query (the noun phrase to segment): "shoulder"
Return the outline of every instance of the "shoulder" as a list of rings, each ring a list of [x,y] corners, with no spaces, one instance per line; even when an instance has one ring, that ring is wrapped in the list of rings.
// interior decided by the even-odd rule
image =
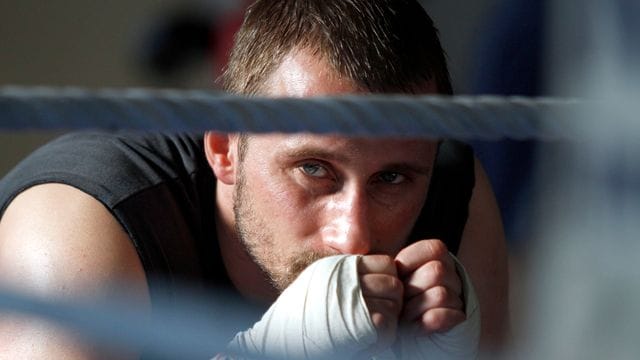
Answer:
[[[19,194],[7,208],[0,221],[0,279],[6,282],[15,283],[37,293],[65,296],[92,295],[100,291],[104,285],[121,281],[129,281],[146,287],[146,281],[143,269],[134,247],[125,231],[107,209],[98,201],[86,193],[67,185],[50,183],[32,187]]]
[[[108,221],[126,240],[125,245],[136,249],[146,271],[154,278],[172,278],[179,274],[192,277],[207,277],[211,267],[210,255],[203,250],[217,246],[210,238],[215,232],[215,224],[209,221],[215,212],[215,179],[204,155],[202,134],[119,133],[85,132],[66,135],[38,149],[0,182],[0,218],[5,210],[4,228],[11,214],[23,209],[28,213],[40,210],[46,216],[38,226],[53,226],[58,234],[68,237],[77,235],[62,231],[74,231],[81,234],[99,231],[104,227],[98,223]],[[20,216],[20,221],[9,228],[27,227],[26,217]],[[80,243],[105,246],[85,238]],[[118,234],[111,230],[110,238]],[[50,215],[54,210],[59,217]],[[167,258],[166,253],[175,254]]]
[[[18,279],[22,276],[33,278],[24,280],[35,288],[46,288],[60,282],[71,281],[79,284],[77,289],[90,289],[92,283],[115,279],[120,276],[144,279],[144,274],[133,243],[112,212],[115,204],[129,196],[156,185],[164,179],[178,177],[189,171],[189,166],[197,167],[198,157],[204,157],[201,147],[201,136],[184,134],[167,134],[83,132],[67,134],[38,149],[20,164],[0,182],[0,278],[8,278],[2,274],[13,274],[10,279]]]
[[[108,296],[113,288],[125,286],[138,302],[141,309],[150,309],[147,283],[142,265],[130,240],[119,224],[102,204],[90,196],[70,186],[59,184],[46,184],[32,187],[19,194],[11,203],[0,220],[0,286],[47,299],[69,301]],[[2,351],[17,358],[44,357],[77,359],[93,357],[93,351],[84,344],[80,344],[72,334],[38,321],[4,317],[0,323],[0,343],[11,344]]]

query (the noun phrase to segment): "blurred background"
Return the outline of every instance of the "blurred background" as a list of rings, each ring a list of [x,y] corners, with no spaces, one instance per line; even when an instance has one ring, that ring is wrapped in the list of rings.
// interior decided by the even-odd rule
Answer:
[[[590,141],[576,144],[510,140],[472,143],[492,179],[503,216],[510,249],[512,314],[516,338],[513,356],[521,358],[640,358],[640,342],[634,341],[640,329],[640,322],[633,305],[640,303],[640,271],[634,266],[640,253],[637,220],[640,216],[640,179],[637,99],[640,92],[640,2],[636,0],[422,0],[439,29],[448,57],[455,93],[573,97],[607,99],[614,103],[598,115],[588,114],[574,122],[585,129]],[[69,0],[64,3],[38,0],[0,1],[0,85],[107,87],[145,87],[214,89],[247,1],[199,0],[112,0],[108,2]],[[0,177],[21,158],[57,133],[0,133]]]

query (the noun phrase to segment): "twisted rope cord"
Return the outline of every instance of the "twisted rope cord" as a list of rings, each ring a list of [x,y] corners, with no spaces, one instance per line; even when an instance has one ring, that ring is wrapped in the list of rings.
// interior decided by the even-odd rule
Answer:
[[[154,131],[197,131],[216,130],[221,131],[338,133],[347,135],[374,136],[448,137],[462,139],[549,139],[570,138],[579,133],[573,121],[577,114],[584,113],[587,102],[566,99],[486,96],[428,96],[380,95],[307,98],[248,98],[202,91],[158,90],[129,89],[121,90],[88,90],[76,88],[46,88],[0,87],[0,131],[33,130],[120,129]]]
[[[42,298],[18,292],[13,289],[0,287],[0,317],[23,314],[42,319],[72,330],[81,335],[83,340],[95,344],[122,349],[134,350],[155,358],[206,359],[223,350],[235,333],[229,329],[234,329],[237,324],[252,324],[259,313],[255,308],[237,303],[234,298],[224,291],[217,293],[215,298],[185,289],[178,289],[177,294],[181,296],[175,299],[161,298],[154,305],[153,315],[149,315],[136,306],[136,302],[126,290],[114,293],[110,297],[70,301],[65,301],[48,298]]]

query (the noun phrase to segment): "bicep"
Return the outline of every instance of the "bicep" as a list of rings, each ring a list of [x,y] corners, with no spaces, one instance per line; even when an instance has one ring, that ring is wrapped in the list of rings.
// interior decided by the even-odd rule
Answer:
[[[458,256],[467,270],[471,278],[479,300],[482,317],[482,325],[481,346],[484,350],[497,351],[504,343],[508,328],[508,285],[507,252],[504,232],[499,210],[496,200],[487,177],[477,158],[475,162],[476,181],[469,208],[469,216],[464,230]]]
[[[139,299],[141,306],[148,308],[148,291],[145,274],[136,252],[126,233],[105,207],[92,197],[70,186],[58,184],[46,184],[33,187],[18,195],[9,206],[0,221],[0,284],[31,295],[53,299],[68,300],[104,296],[109,288],[126,283]],[[4,317],[0,322],[0,342],[18,357],[50,357],[54,354],[67,358],[90,358],[90,351],[68,334],[42,322],[13,317]]]

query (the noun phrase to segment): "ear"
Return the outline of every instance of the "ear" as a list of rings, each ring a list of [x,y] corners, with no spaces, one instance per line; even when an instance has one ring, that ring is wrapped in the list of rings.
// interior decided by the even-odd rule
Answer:
[[[204,138],[204,148],[207,160],[217,179],[230,186],[235,183],[236,173],[238,164],[237,151],[237,136],[223,133],[210,132],[206,132]]]

